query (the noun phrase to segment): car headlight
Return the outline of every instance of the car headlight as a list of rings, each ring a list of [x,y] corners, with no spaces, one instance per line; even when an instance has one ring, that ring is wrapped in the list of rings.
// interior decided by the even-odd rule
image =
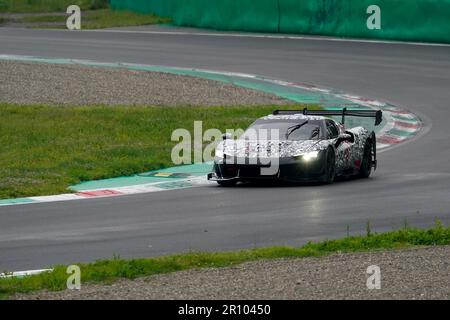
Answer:
[[[319,155],[319,151],[313,151],[305,153],[304,153],[300,155],[303,161],[308,162],[317,159]]]

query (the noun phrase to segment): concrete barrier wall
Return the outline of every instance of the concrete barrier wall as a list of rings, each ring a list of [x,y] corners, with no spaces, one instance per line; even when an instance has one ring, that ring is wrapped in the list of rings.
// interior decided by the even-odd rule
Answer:
[[[450,0],[110,0],[113,9],[134,11],[142,13],[151,13],[172,18],[175,25],[211,28],[221,30],[229,30],[288,33],[383,39],[417,41],[442,42],[450,43]],[[367,9],[373,5],[379,6],[381,14],[381,29],[368,29],[367,22],[373,11],[367,14]]]

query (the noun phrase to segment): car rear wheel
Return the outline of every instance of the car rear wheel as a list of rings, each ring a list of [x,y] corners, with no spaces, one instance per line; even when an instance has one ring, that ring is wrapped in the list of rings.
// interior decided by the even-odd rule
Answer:
[[[325,172],[324,183],[328,184],[332,184],[334,182],[336,175],[335,156],[334,150],[330,148],[330,149],[327,150],[326,159],[326,168]]]
[[[218,184],[222,187],[232,187],[236,185],[237,181],[235,180],[231,180],[227,181],[217,181]]]
[[[365,145],[364,150],[363,158],[361,164],[359,175],[362,178],[367,178],[371,175],[372,167],[372,145],[368,140]]]

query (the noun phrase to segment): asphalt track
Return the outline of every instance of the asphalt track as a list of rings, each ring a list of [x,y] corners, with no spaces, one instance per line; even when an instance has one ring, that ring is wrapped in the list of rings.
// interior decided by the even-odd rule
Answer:
[[[382,231],[400,227],[407,223],[414,226],[431,226],[437,218],[447,225],[450,221],[450,47],[308,39],[292,39],[184,34],[49,31],[0,28],[0,54],[12,54],[114,61],[201,68],[258,74],[290,81],[309,82],[384,101],[409,109],[422,117],[425,127],[418,139],[379,154],[379,169],[371,179],[339,182],[330,186],[267,187],[245,186],[225,190],[214,186],[122,197],[5,207],[0,207],[0,270],[18,270],[42,268],[57,263],[70,263],[111,257],[115,254],[124,257],[144,257],[193,250],[229,250],[274,245],[300,245],[307,241],[345,236],[348,225],[352,233],[364,233],[369,219],[374,231]]]

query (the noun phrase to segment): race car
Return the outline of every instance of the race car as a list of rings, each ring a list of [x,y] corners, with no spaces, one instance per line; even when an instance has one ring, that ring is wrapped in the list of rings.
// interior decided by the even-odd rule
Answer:
[[[208,174],[208,180],[215,181],[220,185],[228,187],[233,186],[238,182],[264,180],[269,179],[293,182],[316,181],[327,184],[333,183],[337,177],[358,175],[363,178],[368,178],[371,174],[372,170],[377,168],[376,136],[374,131],[370,131],[362,127],[345,128],[345,120],[346,116],[375,118],[375,125],[378,126],[382,121],[382,111],[370,110],[348,110],[344,108],[336,111],[320,110],[276,110],[270,115],[258,119],[237,139],[233,139],[226,134],[216,148],[214,160],[213,172]],[[342,117],[341,123],[330,117]]]

